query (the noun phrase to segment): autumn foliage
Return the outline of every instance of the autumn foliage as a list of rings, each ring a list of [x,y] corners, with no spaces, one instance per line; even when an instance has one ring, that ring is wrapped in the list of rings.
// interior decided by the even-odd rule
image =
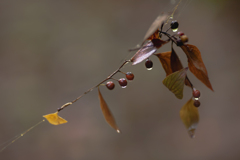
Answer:
[[[126,60],[122,65],[105,79],[95,86],[91,88],[85,92],[73,101],[69,102],[65,104],[54,113],[43,116],[45,118],[52,124],[55,125],[66,123],[67,121],[57,115],[59,112],[68,106],[74,103],[86,94],[90,92],[96,88],[98,88],[98,97],[100,102],[100,106],[104,117],[107,123],[120,134],[120,130],[116,123],[114,118],[109,108],[100,91],[100,87],[104,85],[110,90],[114,89],[115,84],[113,76],[118,73],[125,74],[126,78],[122,78],[117,80],[119,84],[123,89],[128,85],[127,80],[133,80],[134,74],[130,72],[126,73],[122,72],[121,69],[124,65],[130,63],[134,65],[138,64],[146,60],[145,64],[147,69],[151,69],[153,65],[151,60],[148,58],[153,55],[157,57],[166,73],[166,78],[162,81],[165,86],[179,99],[183,99],[183,91],[185,85],[191,88],[193,92],[193,95],[185,105],[181,108],[180,113],[180,117],[187,129],[190,137],[194,137],[196,128],[199,120],[198,108],[200,105],[199,99],[200,93],[193,85],[189,79],[187,75],[187,71],[189,70],[203,83],[210,89],[213,91],[212,84],[211,86],[206,68],[201,57],[201,54],[199,50],[196,46],[190,44],[186,44],[188,41],[188,37],[182,32],[175,33],[178,29],[179,24],[176,20],[171,22],[170,27],[165,31],[162,29],[165,28],[171,16],[164,14],[157,17],[155,21],[154,21],[145,35],[142,43],[140,47],[134,49],[132,50],[137,50],[130,60]],[[186,55],[188,59],[188,67],[184,67],[174,49],[174,45],[181,48]],[[156,53],[158,49],[169,42],[171,43],[171,47],[170,51],[164,52]],[[172,34],[168,33],[169,29],[174,32]],[[167,40],[163,40],[164,36]]]

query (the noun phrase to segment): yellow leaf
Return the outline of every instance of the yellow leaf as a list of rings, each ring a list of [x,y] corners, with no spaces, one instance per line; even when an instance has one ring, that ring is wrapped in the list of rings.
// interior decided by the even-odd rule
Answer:
[[[111,112],[108,107],[108,106],[103,97],[101,93],[99,87],[98,89],[98,94],[100,102],[101,109],[106,121],[107,121],[108,124],[119,133],[120,133],[120,131]]]
[[[184,68],[186,69],[182,69],[173,73],[169,75],[163,80],[163,84],[172,92],[174,93],[177,98],[182,99],[183,97],[183,92],[184,84],[186,77],[186,73],[188,69],[189,68]]]
[[[62,124],[67,123],[67,121],[61,117],[59,115],[58,117],[58,112],[53,113],[42,116],[47,119],[49,123],[54,125],[58,125]]]
[[[196,127],[197,129],[197,125],[199,121],[199,117],[198,108],[194,106],[194,100],[192,98],[181,108],[180,112],[180,116],[182,121],[188,130],[188,132],[191,138],[192,138],[195,136],[195,132],[194,134]]]

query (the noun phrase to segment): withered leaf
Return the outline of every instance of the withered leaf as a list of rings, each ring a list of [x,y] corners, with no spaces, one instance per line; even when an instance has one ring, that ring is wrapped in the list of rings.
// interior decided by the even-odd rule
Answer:
[[[208,77],[208,74],[205,66],[202,60],[200,51],[198,49],[196,46],[188,44],[182,46],[181,47],[187,56],[188,60],[188,66],[191,72],[202,82],[210,89],[213,91],[213,89]]]
[[[101,109],[106,121],[107,121],[108,124],[119,133],[120,133],[120,130],[116,124],[115,120],[111,112],[108,107],[108,106],[103,97],[100,91],[99,86],[98,88],[98,95],[100,102]]]
[[[131,59],[131,62],[133,62],[132,65],[135,65],[141,62],[149,57],[154,53],[155,53],[157,49],[152,42],[153,41],[150,41],[148,42],[139,49],[136,53]]]
[[[180,60],[174,50],[172,48],[172,51],[165,52],[161,53],[155,54],[159,59],[166,73],[166,77],[167,76],[172,73],[180,70],[184,68],[183,67]],[[187,76],[186,75],[185,84],[186,85],[190,87],[193,88],[193,86]]]
[[[195,135],[195,131],[197,127],[197,125],[199,121],[199,117],[198,108],[194,106],[194,101],[192,98],[181,108],[180,113],[180,117],[182,121],[186,127],[191,138],[193,138]]]
[[[59,115],[58,117],[58,112],[53,113],[42,116],[47,119],[50,124],[54,125],[58,125],[62,124],[67,123],[67,121],[61,117]]]
[[[183,97],[183,92],[184,84],[186,76],[186,75],[188,68],[184,68],[169,75],[163,80],[163,84],[172,92],[174,93],[177,98],[182,99]]]
[[[146,33],[144,37],[143,42],[145,42],[145,40],[146,40],[156,31],[167,18],[168,16],[165,14],[161,15],[159,15],[151,25]]]

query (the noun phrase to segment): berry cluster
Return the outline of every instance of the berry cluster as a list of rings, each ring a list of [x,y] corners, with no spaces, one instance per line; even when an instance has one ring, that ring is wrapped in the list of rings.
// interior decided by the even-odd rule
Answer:
[[[134,79],[134,74],[130,72],[124,73],[122,72],[124,75],[125,73],[126,79],[125,78],[121,78],[118,80],[117,80],[119,84],[122,88],[126,88],[128,83],[127,80],[131,81],[132,80]],[[106,87],[110,90],[114,89],[115,85],[113,81],[109,81],[106,83]]]

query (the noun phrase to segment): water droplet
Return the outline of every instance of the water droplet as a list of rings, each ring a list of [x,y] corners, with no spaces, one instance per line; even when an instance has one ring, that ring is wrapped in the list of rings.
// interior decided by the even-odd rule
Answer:
[[[122,86],[122,88],[126,88],[128,86]]]
[[[173,32],[177,32],[178,30],[178,28],[174,29],[172,29]]]
[[[152,68],[147,68],[147,70],[152,70]]]
[[[121,132],[118,128],[117,133],[121,133]]]

